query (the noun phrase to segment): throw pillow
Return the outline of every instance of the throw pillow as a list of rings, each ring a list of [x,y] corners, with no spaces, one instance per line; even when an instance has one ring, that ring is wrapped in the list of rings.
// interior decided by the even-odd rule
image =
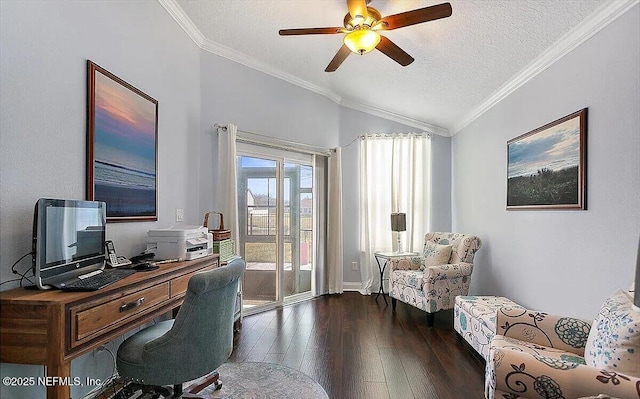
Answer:
[[[640,377],[640,312],[633,311],[631,296],[619,289],[606,300],[592,325],[585,348],[585,362],[594,367],[609,369],[634,376]]]
[[[451,245],[440,245],[429,241],[425,243],[423,251],[423,267],[421,267],[421,271],[426,267],[439,265],[448,264],[451,255],[452,247]]]

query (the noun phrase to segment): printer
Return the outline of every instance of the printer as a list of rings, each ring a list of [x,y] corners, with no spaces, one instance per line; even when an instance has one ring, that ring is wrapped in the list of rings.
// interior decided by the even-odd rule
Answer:
[[[171,259],[188,260],[196,259],[213,254],[213,235],[209,231],[207,227],[197,226],[186,226],[183,228],[177,228],[155,229],[148,231],[146,240],[147,244],[147,252],[154,252],[156,260],[167,260]]]

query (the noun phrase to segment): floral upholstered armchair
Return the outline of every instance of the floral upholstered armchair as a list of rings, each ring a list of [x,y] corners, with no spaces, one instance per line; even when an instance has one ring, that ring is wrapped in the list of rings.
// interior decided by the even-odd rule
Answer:
[[[640,398],[640,312],[631,310],[631,297],[619,290],[607,300],[593,323],[570,317],[562,317],[525,309],[503,308],[498,311],[496,321],[496,334],[492,339],[486,368],[485,395],[487,399],[548,398],[558,399],[567,398],[600,397],[625,399]]]
[[[398,258],[391,263],[390,288],[389,294],[392,299],[392,308],[396,310],[396,301],[399,300],[427,312],[427,321],[429,326],[433,325],[433,319],[435,312],[447,309],[453,309],[456,295],[467,295],[471,279],[474,255],[480,248],[482,244],[478,237],[466,234],[443,232],[435,232],[425,234],[425,242],[422,255],[410,258]]]

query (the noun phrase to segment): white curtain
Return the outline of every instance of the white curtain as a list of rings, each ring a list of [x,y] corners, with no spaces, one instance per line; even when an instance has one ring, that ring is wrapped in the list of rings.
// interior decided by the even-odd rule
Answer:
[[[367,135],[362,138],[360,145],[360,218],[361,277],[364,293],[369,294],[378,289],[380,276],[374,256],[376,251],[395,251],[397,246],[396,234],[400,234],[404,251],[420,251],[424,235],[430,228],[430,212],[431,184],[430,157],[431,151],[430,136],[421,134],[394,134],[392,135]],[[406,232],[396,233],[391,231],[390,215],[393,211],[407,214]]]
[[[228,123],[226,130],[218,129],[217,157],[218,161],[218,177],[217,198],[218,210],[224,215],[224,220],[225,228],[231,230],[232,238],[235,240],[236,246],[239,245],[237,183],[236,141],[237,130],[237,126]]]
[[[329,158],[328,173],[327,235],[327,269],[329,294],[343,293],[343,240],[342,217],[342,174],[341,149],[339,147],[332,151]]]

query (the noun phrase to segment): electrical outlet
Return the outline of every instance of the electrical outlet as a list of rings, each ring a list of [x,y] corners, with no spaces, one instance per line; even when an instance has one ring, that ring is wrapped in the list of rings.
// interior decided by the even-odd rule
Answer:
[[[353,271],[357,271],[358,269],[358,263],[357,261],[353,261],[352,264],[352,269]]]
[[[184,210],[179,208],[177,209],[176,210],[176,222],[183,222],[184,218]]]

